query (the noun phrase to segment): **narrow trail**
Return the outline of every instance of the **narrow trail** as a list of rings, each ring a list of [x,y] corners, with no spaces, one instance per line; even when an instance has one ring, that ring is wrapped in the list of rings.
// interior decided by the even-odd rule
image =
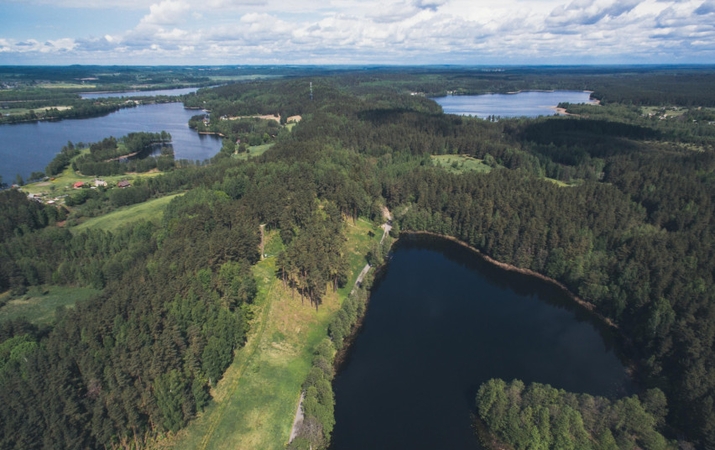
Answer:
[[[289,443],[293,441],[297,436],[298,430],[303,421],[302,403],[304,399],[304,392],[301,392],[300,400],[297,409],[290,435]],[[380,246],[391,229],[392,216],[389,210],[385,206],[383,209],[383,215],[386,221],[381,227],[383,228],[383,234],[380,241]],[[371,268],[370,264],[366,264],[358,276],[350,293],[351,296],[362,282],[365,276]]]
[[[381,246],[385,238],[392,228],[391,224],[392,222],[392,216],[390,212],[387,207],[383,207],[383,216],[387,221],[380,227],[383,228],[383,234],[380,241]],[[355,291],[360,285],[371,267],[371,264],[366,264],[358,276],[352,290],[351,289],[350,295],[353,295]]]
[[[304,399],[305,393],[301,392],[300,398],[294,419],[289,439],[289,443],[293,441],[297,436],[298,429],[303,422],[304,416],[302,409],[302,404]]]

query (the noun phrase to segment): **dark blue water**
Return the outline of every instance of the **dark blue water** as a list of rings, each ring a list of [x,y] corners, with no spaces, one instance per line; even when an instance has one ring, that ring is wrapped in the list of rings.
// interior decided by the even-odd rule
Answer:
[[[142,131],[153,132],[168,131],[172,136],[175,159],[203,160],[214,156],[221,148],[221,140],[215,136],[201,135],[188,128],[188,119],[198,111],[184,110],[182,103],[166,103],[123,109],[105,116],[96,118],[8,125],[0,125],[0,175],[7,184],[14,182],[16,174],[21,174],[25,179],[32,171],[43,171],[47,165],[68,141],[89,143],[98,141],[106,137],[113,136],[118,138],[132,132]]]
[[[200,88],[194,87],[192,88],[164,89],[165,90],[138,91],[111,92],[107,93],[97,92],[79,93],[80,96],[85,99],[105,98],[136,97],[161,96],[178,96],[194,92],[195,92]]]
[[[554,91],[552,92],[522,92],[514,94],[494,94],[467,96],[450,96],[434,98],[433,100],[440,104],[446,114],[469,115],[484,118],[491,116],[498,116],[503,118],[514,117],[533,117],[556,114],[556,105],[563,102],[576,103],[592,103],[589,98],[590,93],[581,91]]]
[[[334,384],[336,399],[336,426],[333,437],[333,449],[481,449],[473,430],[471,416],[475,411],[475,396],[480,385],[491,378],[545,383],[573,392],[614,397],[632,393],[634,387],[614,350],[613,337],[555,286],[538,279],[502,270],[485,262],[472,252],[448,240],[403,239],[399,243],[385,275],[375,286],[363,325]]]

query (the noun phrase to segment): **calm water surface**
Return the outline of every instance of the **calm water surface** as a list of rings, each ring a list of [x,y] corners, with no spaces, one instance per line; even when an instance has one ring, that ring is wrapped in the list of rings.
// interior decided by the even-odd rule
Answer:
[[[97,92],[79,93],[80,96],[85,99],[105,98],[134,97],[163,96],[177,96],[195,92],[200,88],[194,87],[192,88],[164,89],[165,90],[138,91],[111,92],[107,93]]]
[[[552,115],[556,113],[555,109],[558,104],[563,102],[576,103],[592,103],[589,92],[579,91],[529,92],[510,94],[496,94],[465,96],[450,96],[434,98],[433,100],[440,104],[446,114],[469,115],[484,118],[491,116],[498,116],[503,118],[514,117],[534,117],[546,115]]]
[[[89,143],[98,141],[109,136],[120,137],[132,132],[142,131],[151,132],[168,131],[172,136],[176,159],[203,160],[214,156],[221,149],[221,140],[214,136],[200,135],[188,127],[188,119],[199,112],[184,109],[182,103],[165,103],[123,109],[103,117],[9,125],[0,125],[0,174],[4,182],[12,183],[19,172],[25,179],[32,171],[43,171],[47,165],[68,141]]]
[[[475,396],[480,384],[494,377],[544,383],[573,392],[614,397],[632,393],[634,388],[614,349],[612,336],[573,304],[559,289],[541,280],[505,271],[482,261],[477,255],[450,241],[440,239],[402,238],[384,276],[375,286],[363,326],[334,382],[337,422],[333,438],[333,449],[481,449],[473,430],[470,415],[475,412]]]

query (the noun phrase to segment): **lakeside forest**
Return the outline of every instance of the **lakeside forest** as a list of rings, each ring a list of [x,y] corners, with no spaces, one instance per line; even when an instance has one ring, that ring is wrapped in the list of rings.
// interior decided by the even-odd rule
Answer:
[[[426,231],[456,238],[501,262],[539,273],[559,281],[617,327],[623,353],[631,360],[641,393],[624,399],[604,399],[511,380],[493,380],[481,387],[474,403],[483,433],[514,448],[647,448],[715,448],[715,124],[715,71],[704,68],[524,68],[501,71],[426,68],[323,71],[316,68],[275,73],[275,78],[245,79],[184,96],[184,106],[211,111],[195,123],[225,136],[223,148],[207,165],[156,163],[156,172],[121,190],[98,190],[58,206],[32,201],[16,188],[0,191],[0,315],[10,302],[60,287],[93,290],[88,297],[57,309],[49,323],[17,318],[0,321],[0,441],[2,448],[84,448],[162,445],[214,412],[221,385],[261,324],[266,282],[314,314],[328,314],[301,350],[304,359],[295,396],[304,391],[304,420],[290,448],[327,448],[334,423],[332,382],[335,353],[343,346],[365,308],[366,290],[349,293],[363,261],[352,257],[353,229],[363,220],[377,231],[386,206],[394,215],[392,233]],[[600,105],[560,105],[571,115],[530,119],[483,119],[446,115],[429,95],[517,91],[527,89],[590,89]],[[140,149],[167,137],[108,139],[80,150],[66,146],[55,174],[114,167],[119,145]],[[119,208],[170,197],[161,216],[106,229],[84,225]],[[374,240],[360,247],[372,263],[381,264],[386,248]],[[222,118],[275,114],[279,121]],[[262,259],[266,236],[275,258]],[[0,90],[0,102],[18,93]],[[300,123],[285,124],[286,117],[301,116]],[[217,79],[188,80],[213,86]],[[260,276],[269,267],[268,281]]]

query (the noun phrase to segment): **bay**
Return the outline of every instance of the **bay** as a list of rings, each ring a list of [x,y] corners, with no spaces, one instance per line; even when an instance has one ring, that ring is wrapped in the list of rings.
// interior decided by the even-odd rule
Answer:
[[[464,247],[443,238],[400,238],[385,273],[374,286],[361,331],[353,342],[345,361],[334,381],[336,425],[333,436],[333,448],[337,450],[364,449],[481,449],[472,426],[476,393],[481,384],[492,378],[544,383],[572,392],[615,398],[633,393],[634,386],[616,351],[615,338],[610,330],[575,303],[558,287],[540,279],[500,269]]]
[[[132,132],[155,132],[168,131],[172,136],[172,141],[176,159],[205,160],[215,155],[220,150],[222,143],[220,138],[210,135],[200,135],[188,127],[188,119],[200,111],[185,110],[182,103],[163,103],[126,108],[101,117],[82,119],[75,119],[52,122],[47,121],[8,125],[0,125],[0,175],[5,183],[11,184],[18,173],[25,179],[34,171],[43,171],[47,165],[68,141],[89,143],[99,141],[109,136],[120,137]]]

